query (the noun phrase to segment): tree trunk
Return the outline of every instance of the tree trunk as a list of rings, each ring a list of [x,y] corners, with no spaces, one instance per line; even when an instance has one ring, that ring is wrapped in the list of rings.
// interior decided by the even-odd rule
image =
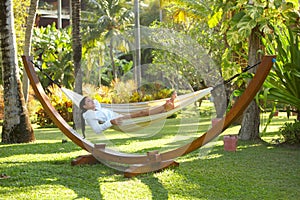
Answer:
[[[254,100],[249,104],[249,105],[247,109],[245,110],[244,115],[242,122],[241,128],[239,132],[239,138],[242,140],[251,140],[260,139],[259,133],[260,119],[260,110],[258,106]],[[262,59],[258,56],[258,52],[260,45],[260,35],[259,28],[255,27],[252,31],[250,36],[249,39],[248,64],[251,66],[259,62]],[[256,67],[250,71],[253,73],[256,71]]]
[[[225,112],[226,112],[227,105],[227,101],[223,99],[227,99],[227,98],[224,86],[220,87],[219,87],[213,90],[212,93],[211,93],[214,99],[214,105],[216,112],[216,118],[221,118],[223,117]]]
[[[27,18],[25,34],[24,55],[26,56],[30,56],[31,47],[31,43],[32,33],[34,25],[36,14],[36,12],[38,5],[39,0],[31,0],[30,4],[29,13]],[[25,101],[27,104],[28,98],[29,84],[29,80],[25,69],[23,69],[23,81],[22,79],[23,87],[23,92]]]
[[[213,101],[216,112],[216,118],[222,118],[224,115],[226,111],[227,105],[227,96],[226,91],[224,83],[223,85],[224,80],[221,74],[221,69],[217,70],[216,66],[210,64],[210,62],[206,61],[208,63],[205,63],[206,69],[201,73],[205,74],[203,77],[205,84],[206,85],[215,87],[214,88],[214,90],[212,90],[211,94],[213,98]]]
[[[142,74],[141,69],[141,56],[140,37],[140,19],[139,2],[138,0],[134,0],[134,6],[135,24],[135,44],[134,63],[134,70],[135,80],[138,87],[142,86],[141,85],[142,78],[141,75]]]
[[[0,2],[0,38],[2,62],[2,67],[4,90],[4,117],[2,131],[2,143],[15,143],[30,142],[35,140],[32,127],[31,126],[24,98],[22,91],[22,87],[21,82],[19,75],[19,71],[17,57],[16,42],[16,38],[14,28],[14,20],[13,11],[12,0],[4,0]]]
[[[113,42],[111,38],[110,42],[109,53],[112,65],[113,76],[113,80],[116,80],[117,78],[117,73],[115,64],[113,54]]]
[[[82,94],[82,76],[83,76],[81,68],[82,48],[81,38],[80,31],[80,19],[81,1],[79,0],[72,0],[72,10],[71,14],[72,18],[71,17],[72,27],[72,38],[73,58],[74,62],[75,82],[75,86],[74,91],[80,94]],[[81,124],[80,109],[73,104],[73,111],[74,127],[78,129],[81,128]]]

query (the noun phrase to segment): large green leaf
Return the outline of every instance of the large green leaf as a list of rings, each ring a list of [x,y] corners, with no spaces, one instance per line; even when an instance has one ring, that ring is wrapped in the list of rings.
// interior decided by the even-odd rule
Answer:
[[[294,106],[299,110],[300,110],[300,99],[296,97],[289,93],[287,93],[283,90],[277,89],[278,88],[273,88],[269,90],[268,98],[269,100],[273,100],[277,102],[286,104]]]
[[[267,48],[269,52],[273,54],[277,54],[277,61],[274,66],[266,81],[265,86],[269,88],[268,92],[267,99],[286,104],[293,106],[299,110],[300,110],[300,60],[299,41],[299,36],[288,27],[283,27],[275,29],[276,46]]]

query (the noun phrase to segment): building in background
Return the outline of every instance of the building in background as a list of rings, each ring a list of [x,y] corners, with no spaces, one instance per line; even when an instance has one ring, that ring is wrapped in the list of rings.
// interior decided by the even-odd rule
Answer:
[[[47,25],[55,23],[57,28],[63,28],[69,25],[70,25],[70,0],[40,0],[39,3],[37,13],[36,22],[36,26],[41,27],[46,27]],[[58,5],[61,4],[61,6]],[[60,19],[60,24],[59,22]]]

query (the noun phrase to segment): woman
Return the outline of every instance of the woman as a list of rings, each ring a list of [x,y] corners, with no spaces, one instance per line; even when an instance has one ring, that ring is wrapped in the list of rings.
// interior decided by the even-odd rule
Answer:
[[[147,110],[143,110],[138,112],[126,115],[122,115],[105,108],[102,108],[100,104],[97,100],[94,100],[89,97],[85,97],[81,100],[79,105],[81,110],[82,119],[83,127],[83,134],[84,132],[85,123],[86,121],[90,127],[91,125],[91,127],[95,133],[99,134],[103,131],[109,128],[113,125],[120,125],[124,119],[134,118],[156,114],[168,111],[172,109],[174,109],[174,102],[177,96],[177,92],[173,92],[171,98],[167,100],[165,104],[156,108]]]

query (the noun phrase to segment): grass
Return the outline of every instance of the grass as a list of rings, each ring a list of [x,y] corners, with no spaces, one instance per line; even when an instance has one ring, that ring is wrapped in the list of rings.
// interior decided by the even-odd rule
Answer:
[[[180,163],[180,167],[167,169],[161,172],[144,174],[130,179],[124,177],[121,172],[101,164],[93,165],[70,166],[71,160],[87,153],[71,142],[61,143],[65,136],[56,128],[35,129],[36,142],[27,144],[0,144],[0,173],[5,173],[11,177],[7,179],[0,179],[0,200],[7,200],[64,199],[91,199],[95,200],[104,199],[152,199],[156,200],[177,199],[183,200],[204,199],[212,200],[219,199],[299,199],[300,193],[300,153],[299,148],[289,148],[261,142],[249,142],[239,141],[236,153],[223,151],[222,137],[219,137],[208,145],[176,160]],[[169,118],[165,123],[167,127],[158,134],[149,138],[125,138],[121,133],[109,132],[112,142],[112,146],[119,147],[122,151],[135,152],[144,152],[152,149],[156,146],[163,151],[172,148],[171,144],[176,146],[181,145],[172,139],[172,131],[177,133],[174,137],[182,138],[182,133],[178,132],[177,121]],[[280,126],[288,120],[283,116],[275,117],[267,132],[263,137],[267,142],[271,143],[274,138],[281,138],[277,131]],[[232,126],[222,134],[237,134],[240,126]]]

